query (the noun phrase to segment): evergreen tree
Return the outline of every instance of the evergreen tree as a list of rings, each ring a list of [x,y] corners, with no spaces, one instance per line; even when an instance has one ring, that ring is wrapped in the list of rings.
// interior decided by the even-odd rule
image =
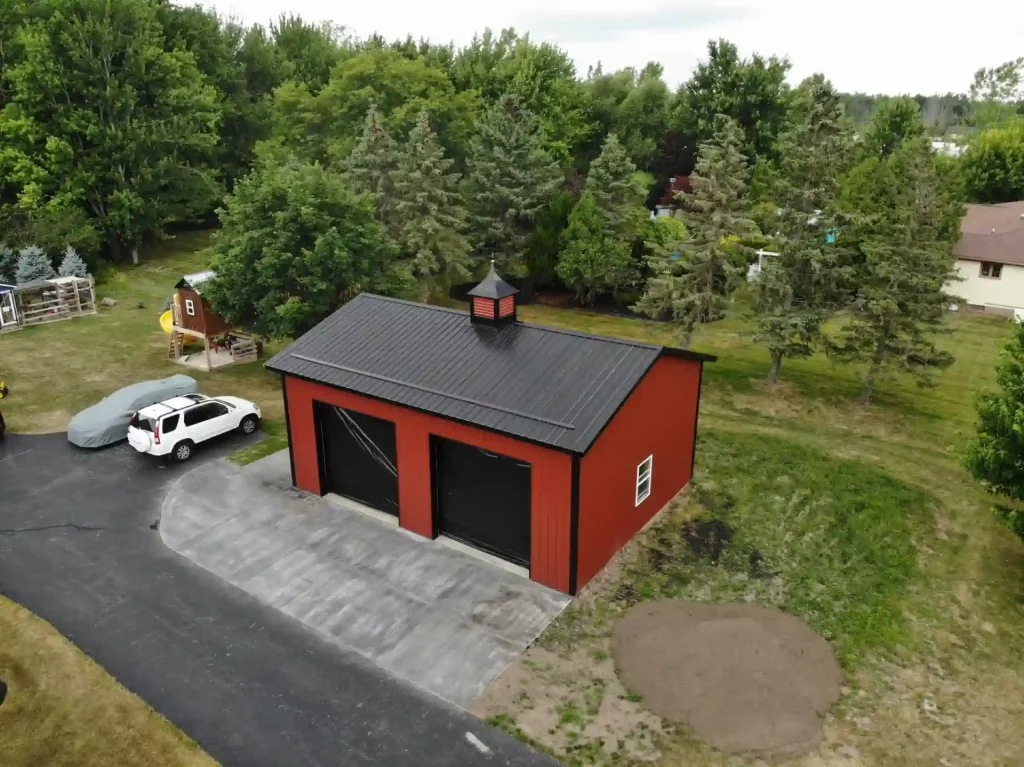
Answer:
[[[56,276],[50,258],[40,247],[34,245],[26,247],[19,251],[15,277],[16,283],[20,285],[39,280],[51,279]]]
[[[538,214],[549,204],[561,185],[563,178],[558,166],[542,146],[543,137],[536,118],[512,96],[506,95],[484,114],[477,126],[478,134],[472,144],[468,161],[467,196],[471,206],[471,223],[475,250],[480,260],[493,259],[498,270],[507,274],[522,274],[524,253]]]
[[[856,289],[849,322],[845,325],[833,353],[840,359],[868,363],[861,400],[869,402],[879,375],[890,369],[902,369],[914,375],[923,385],[931,383],[932,373],[953,363],[951,355],[937,350],[930,336],[940,331],[952,298],[945,293],[945,286],[955,279],[955,230],[944,229],[943,221],[950,217],[949,207],[958,213],[959,205],[942,199],[931,150],[923,140],[907,141],[887,157],[870,157],[855,167],[847,177],[842,202],[849,224],[844,240],[851,240],[858,256],[854,273]]]
[[[58,276],[63,277],[87,277],[89,273],[88,268],[85,262],[70,245],[68,246],[58,269]]]
[[[4,283],[9,284],[13,281],[17,266],[17,254],[9,247],[4,243],[0,242],[0,283]]]
[[[356,191],[370,194],[377,210],[378,218],[393,235],[393,177],[397,164],[397,156],[395,144],[382,121],[376,105],[372,103],[364,121],[363,133],[342,166],[351,188]]]
[[[980,396],[976,405],[978,414],[977,435],[968,445],[964,458],[967,469],[991,491],[1008,497],[1019,502],[1024,500],[1024,324],[1017,324],[1013,337],[1006,345],[997,369],[997,382],[1001,391]],[[999,506],[994,510],[1015,533],[1024,539],[1024,512]]]
[[[817,75],[803,82],[797,90],[794,122],[779,140],[782,159],[772,196],[778,211],[777,219],[779,256],[769,258],[757,281],[754,299],[755,339],[768,349],[771,360],[770,382],[778,383],[783,359],[809,356],[821,341],[821,325],[841,304],[844,267],[837,238],[838,222],[834,208],[840,176],[847,164],[851,146],[851,136],[844,123],[838,96],[829,82]]]
[[[594,195],[588,190],[583,193],[569,217],[568,225],[564,237],[565,245],[560,255],[556,271],[560,279],[575,290],[577,300],[584,304],[592,304],[599,293],[609,289],[613,290],[626,281],[632,270],[631,252],[627,244],[607,234],[606,229],[606,220],[598,207]]]
[[[394,194],[393,208],[399,248],[404,258],[411,259],[415,273],[423,276],[442,274],[452,279],[469,279],[469,245],[463,234],[468,218],[459,189],[460,174],[448,172],[454,160],[445,157],[437,136],[431,128],[427,111],[421,111],[417,122],[399,156],[393,184]]]
[[[747,214],[745,196],[749,172],[746,159],[742,152],[744,137],[734,120],[721,115],[716,132],[711,140],[701,145],[695,171],[690,177],[692,192],[678,194],[681,205],[684,239],[671,238],[648,262],[652,272],[643,297],[634,309],[655,318],[669,316],[679,329],[681,345],[687,346],[697,325],[719,319],[724,316],[728,297],[744,275],[745,260],[736,260],[734,241],[754,227]]]
[[[598,210],[603,218],[606,234],[624,241],[634,239],[647,213],[643,206],[647,191],[637,177],[637,169],[615,134],[609,134],[599,155],[590,166],[585,187],[593,196]]]
[[[918,139],[924,136],[925,129],[921,116],[921,109],[916,101],[909,97],[898,97],[882,101],[875,112],[865,133],[862,147],[865,153],[870,156],[886,157],[892,154],[906,141]]]

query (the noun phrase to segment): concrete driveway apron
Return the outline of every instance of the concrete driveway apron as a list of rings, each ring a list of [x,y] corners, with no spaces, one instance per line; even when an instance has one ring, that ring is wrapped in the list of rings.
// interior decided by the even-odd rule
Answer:
[[[398,528],[395,517],[392,526],[363,513],[298,491],[291,486],[288,453],[284,450],[243,468],[220,459],[188,472],[173,485],[163,504],[160,532],[168,546],[273,607],[305,623],[329,640],[355,649],[388,670],[464,708],[526,648],[569,602],[569,597],[491,563]]]
[[[155,529],[165,492],[183,471],[135,454],[126,444],[91,453],[72,448],[62,435],[9,435],[0,442],[0,592],[49,621],[123,683],[184,730],[224,765],[474,765],[478,764],[551,765],[555,762],[438,698],[398,680],[353,651],[342,649],[166,548]],[[206,461],[240,445],[231,439],[196,456]]]

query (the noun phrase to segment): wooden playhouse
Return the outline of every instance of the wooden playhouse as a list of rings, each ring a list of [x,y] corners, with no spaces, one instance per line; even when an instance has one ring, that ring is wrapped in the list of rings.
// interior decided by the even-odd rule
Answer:
[[[249,334],[234,328],[226,319],[214,311],[202,294],[202,285],[214,276],[213,270],[186,275],[176,284],[171,307],[171,337],[168,354],[168,358],[187,366],[208,371],[231,364],[255,361],[258,357],[257,345]],[[185,346],[190,340],[203,341],[203,353],[186,353]]]

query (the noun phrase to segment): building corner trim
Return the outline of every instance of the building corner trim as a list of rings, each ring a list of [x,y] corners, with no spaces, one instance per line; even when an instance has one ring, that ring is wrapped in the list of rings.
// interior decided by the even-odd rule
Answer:
[[[570,517],[569,566],[569,595],[576,596],[578,589],[578,563],[579,529],[580,476],[581,457],[573,454],[571,469],[571,494]]]

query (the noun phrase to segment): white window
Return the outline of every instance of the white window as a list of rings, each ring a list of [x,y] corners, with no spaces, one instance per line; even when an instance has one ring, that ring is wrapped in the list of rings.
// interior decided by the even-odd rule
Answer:
[[[190,316],[195,316],[195,309],[193,300],[187,298],[185,302],[186,306],[186,313]]]
[[[653,456],[648,456],[644,461],[639,464],[637,468],[636,495],[635,505],[638,506],[651,494],[652,469],[653,465]]]

